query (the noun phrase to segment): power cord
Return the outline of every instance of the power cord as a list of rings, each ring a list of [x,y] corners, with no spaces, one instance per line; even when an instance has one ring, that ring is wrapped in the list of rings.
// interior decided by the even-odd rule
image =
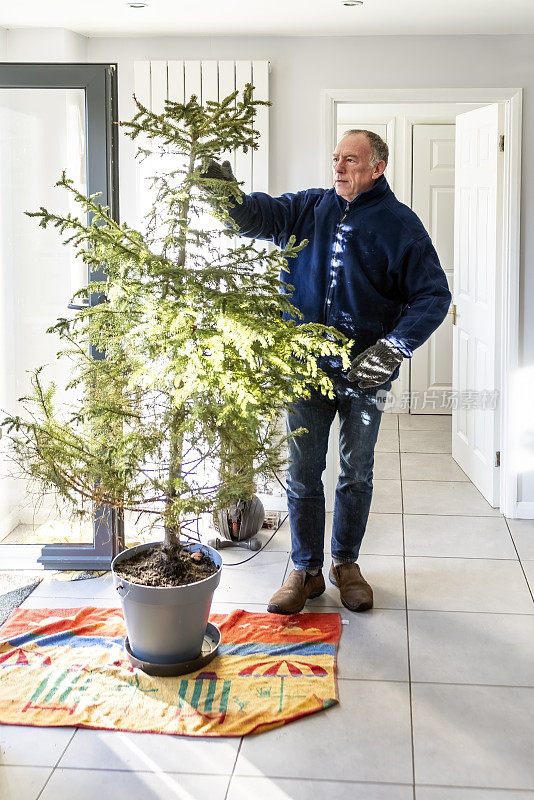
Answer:
[[[273,470],[273,474],[275,478],[278,482],[284,491],[287,492],[287,487],[275,472]]]
[[[228,567],[241,565],[251,560],[264,550],[266,546],[270,543],[275,535],[284,523],[288,517],[287,512],[286,514],[272,534],[262,547],[249,557],[239,562],[229,563],[223,561],[223,565]]]

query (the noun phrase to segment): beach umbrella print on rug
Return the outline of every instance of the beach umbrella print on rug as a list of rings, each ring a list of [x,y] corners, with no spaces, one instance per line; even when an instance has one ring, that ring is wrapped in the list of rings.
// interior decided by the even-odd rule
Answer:
[[[284,698],[284,679],[294,677],[326,677],[328,674],[324,668],[316,664],[311,664],[306,662],[283,659],[273,663],[272,661],[259,662],[245,668],[239,672],[239,676],[246,677],[279,677],[280,681],[279,710],[282,711]],[[267,691],[272,699],[273,697],[271,689],[264,690],[260,687],[259,693]],[[293,699],[302,695],[286,695],[286,697]]]

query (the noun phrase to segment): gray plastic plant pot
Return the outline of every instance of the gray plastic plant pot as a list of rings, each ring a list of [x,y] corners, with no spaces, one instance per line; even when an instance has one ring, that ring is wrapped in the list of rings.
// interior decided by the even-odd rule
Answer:
[[[151,543],[136,546],[123,551],[113,559],[112,568],[114,585],[120,597],[131,651],[138,660],[155,664],[173,664],[197,658],[201,651],[214,592],[220,582],[222,559],[217,551],[201,543],[191,543],[184,546],[191,552],[203,550],[219,568],[216,573],[198,582],[176,587],[153,587],[130,582],[116,574],[115,569],[121,563],[158,543]]]

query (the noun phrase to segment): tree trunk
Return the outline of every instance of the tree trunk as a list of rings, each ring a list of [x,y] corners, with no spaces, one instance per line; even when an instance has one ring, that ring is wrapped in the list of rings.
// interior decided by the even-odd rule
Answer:
[[[176,519],[173,508],[173,502],[178,495],[174,483],[175,479],[180,478],[182,469],[183,435],[180,431],[184,418],[184,409],[174,409],[170,429],[170,444],[169,465],[168,490],[165,501],[168,511],[165,515],[165,535],[162,549],[165,556],[168,560],[173,560],[180,551],[181,547],[180,541],[181,521]],[[189,198],[186,198],[181,206],[180,215],[187,227],[187,221],[190,204]],[[178,266],[185,266],[186,258],[185,242],[179,253],[177,261]],[[194,170],[195,158],[195,149],[193,144],[189,156],[189,174]]]
[[[181,477],[182,463],[183,435],[180,430],[184,417],[183,411],[174,410],[170,430],[170,442],[168,488],[166,496],[165,531],[163,551],[168,560],[175,558],[181,547],[179,539],[181,527],[180,520],[176,520],[173,504],[178,495],[174,481]]]

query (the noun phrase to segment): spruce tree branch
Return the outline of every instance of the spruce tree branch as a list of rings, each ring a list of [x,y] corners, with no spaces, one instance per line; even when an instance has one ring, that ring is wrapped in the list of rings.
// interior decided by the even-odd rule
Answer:
[[[253,114],[260,104],[252,99],[252,86],[241,95],[234,93],[220,103],[200,104],[195,97],[184,103],[167,103],[163,114],[154,115],[141,105],[128,130],[133,139],[142,134],[151,144],[139,154],[179,156],[183,164],[159,167],[153,182],[154,202],[142,232],[113,220],[96,195],[84,197],[64,174],[58,184],[70,191],[80,210],[90,215],[90,225],[71,215],[51,214],[44,208],[32,213],[43,227],[54,226],[93,273],[104,268],[106,280],[95,280],[75,295],[89,299],[94,296],[104,301],[79,312],[73,319],[60,319],[49,329],[66,343],[59,355],[69,363],[69,387],[82,395],[79,405],[59,402],[53,383],[48,387],[39,372],[26,406],[29,419],[7,416],[4,423],[13,437],[15,463],[25,463],[27,476],[46,492],[53,486],[65,502],[103,503],[120,511],[131,511],[164,526],[169,551],[176,547],[187,516],[219,508],[254,492],[255,476],[276,468],[283,461],[283,443],[273,422],[279,412],[314,387],[327,395],[333,391],[328,379],[316,362],[323,354],[347,359],[348,345],[339,333],[320,326],[302,325],[301,313],[292,305],[289,279],[280,286],[279,275],[306,245],[291,239],[283,253],[232,240],[237,230],[229,214],[239,199],[232,196],[235,186],[201,177],[208,161],[226,150],[258,146]],[[89,344],[105,358],[91,360]],[[205,226],[208,213],[214,220]]]

